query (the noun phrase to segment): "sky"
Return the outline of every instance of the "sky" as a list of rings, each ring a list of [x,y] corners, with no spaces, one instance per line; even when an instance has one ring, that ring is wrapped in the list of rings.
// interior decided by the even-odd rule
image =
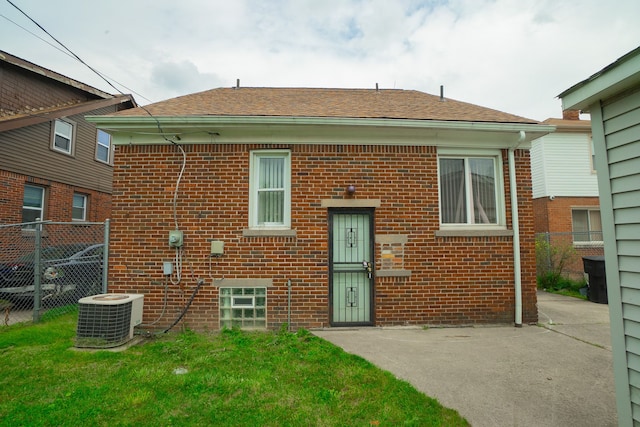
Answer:
[[[197,0],[116,0],[102,1],[70,0],[0,0],[0,50],[110,93],[131,93],[140,105],[214,88],[235,86],[268,87],[376,88],[417,90],[437,95],[444,86],[444,96],[540,121],[562,115],[560,93],[593,74],[640,45],[640,0]],[[17,7],[102,76],[104,80],[76,59],[12,5]]]

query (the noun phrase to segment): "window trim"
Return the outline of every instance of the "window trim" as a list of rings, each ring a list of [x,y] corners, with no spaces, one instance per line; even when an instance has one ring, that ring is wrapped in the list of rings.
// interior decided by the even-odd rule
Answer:
[[[291,230],[291,151],[288,149],[270,149],[268,150],[253,150],[250,152],[249,203],[249,230]],[[259,163],[259,158],[272,157],[284,158],[285,162],[284,167],[284,193],[283,224],[258,225],[258,187],[259,171],[258,167]]]
[[[113,147],[112,136],[107,132],[100,129],[96,129],[96,141],[95,156],[95,160],[105,164],[112,165],[113,163]],[[100,158],[99,157],[99,151],[100,147],[106,147],[107,151],[107,159],[106,161]],[[107,135],[109,139],[109,145],[108,147],[101,143],[99,138],[101,133]]]
[[[258,285],[253,286],[246,282],[247,286],[243,286],[239,287],[235,286],[221,286],[219,289],[218,304],[219,316],[219,327],[233,327],[239,323],[240,328],[249,330],[256,329],[261,330],[267,328],[268,322],[268,305],[269,293],[267,287]],[[251,299],[251,305],[247,304],[236,304],[236,298],[241,299]],[[263,311],[264,317],[257,316],[258,311]],[[263,305],[259,304],[257,300],[259,298],[263,301]],[[247,311],[252,312],[252,316],[247,316]],[[240,316],[235,315],[239,310]],[[228,302],[228,306],[225,302]]]
[[[22,220],[24,223],[24,213],[25,209],[34,211],[38,210],[41,214],[35,218],[40,218],[40,220],[44,220],[45,211],[46,189],[45,187],[25,183],[23,189],[22,213]],[[40,198],[41,205],[40,209],[35,209],[30,207],[26,207],[24,203],[24,199],[25,191],[27,187],[35,188],[41,191],[41,200]],[[27,229],[31,229],[36,227],[26,227]]]
[[[588,134],[589,144],[590,161],[591,169],[591,174],[597,174],[595,159],[595,147],[593,139],[592,134]]]
[[[86,194],[85,194],[73,192],[72,203],[72,221],[75,222],[86,222],[87,220],[88,197]],[[82,219],[74,218],[74,209],[76,209],[75,203],[75,199],[76,195],[83,198],[83,217]]]
[[[440,230],[460,231],[467,230],[506,230],[506,205],[505,201],[506,195],[504,181],[503,152],[499,149],[483,149],[439,148],[437,154],[437,164],[439,223]],[[494,164],[495,180],[496,216],[496,223],[492,224],[461,223],[442,223],[441,191],[440,160],[444,158],[459,159],[465,159],[465,173],[467,165],[466,160],[470,158],[485,158],[492,159]]]
[[[594,233],[600,233],[602,237],[603,230],[598,231],[591,228],[591,218],[590,213],[594,211],[599,212],[600,216],[601,226],[602,224],[602,215],[601,210],[599,206],[571,206],[571,228],[572,242],[575,247],[598,247],[604,245],[604,240],[591,240],[591,234]],[[586,233],[584,232],[579,232],[575,231],[574,226],[574,211],[580,211],[587,212],[587,225],[588,229],[586,232],[590,240],[575,240],[576,234],[579,233]]]
[[[49,142],[51,143],[50,147],[52,150],[66,155],[73,156],[75,152],[75,146],[76,124],[75,122],[65,118],[63,118],[53,120],[51,141]],[[56,145],[56,137],[59,133],[61,137],[69,139],[69,150],[65,150],[60,148]],[[68,136],[58,132],[57,127],[57,123],[63,123],[69,125],[71,129],[70,132],[71,134]]]

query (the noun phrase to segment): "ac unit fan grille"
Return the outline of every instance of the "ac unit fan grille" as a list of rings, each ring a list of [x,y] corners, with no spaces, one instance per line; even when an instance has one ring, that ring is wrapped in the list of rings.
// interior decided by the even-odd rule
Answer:
[[[115,305],[81,304],[79,306],[76,346],[81,347],[102,348],[115,347],[124,344],[130,340],[130,335],[132,302]]]

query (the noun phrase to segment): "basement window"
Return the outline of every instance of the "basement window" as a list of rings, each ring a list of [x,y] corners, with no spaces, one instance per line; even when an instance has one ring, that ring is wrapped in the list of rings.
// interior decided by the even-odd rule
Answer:
[[[266,288],[226,288],[222,287],[220,290],[220,327],[230,328],[253,329],[262,329],[266,328],[266,307],[267,303]]]

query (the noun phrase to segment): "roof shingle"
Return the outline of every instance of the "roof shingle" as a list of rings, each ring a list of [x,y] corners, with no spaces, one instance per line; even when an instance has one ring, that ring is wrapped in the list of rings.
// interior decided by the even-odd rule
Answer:
[[[510,123],[539,123],[534,120],[475,105],[446,98],[442,100],[437,96],[414,90],[384,89],[271,88],[241,87],[237,88],[219,88],[174,98],[145,106],[146,111],[139,107],[119,112],[114,116],[148,116],[148,112],[156,117],[216,116],[300,117],[332,118],[399,119]]]

